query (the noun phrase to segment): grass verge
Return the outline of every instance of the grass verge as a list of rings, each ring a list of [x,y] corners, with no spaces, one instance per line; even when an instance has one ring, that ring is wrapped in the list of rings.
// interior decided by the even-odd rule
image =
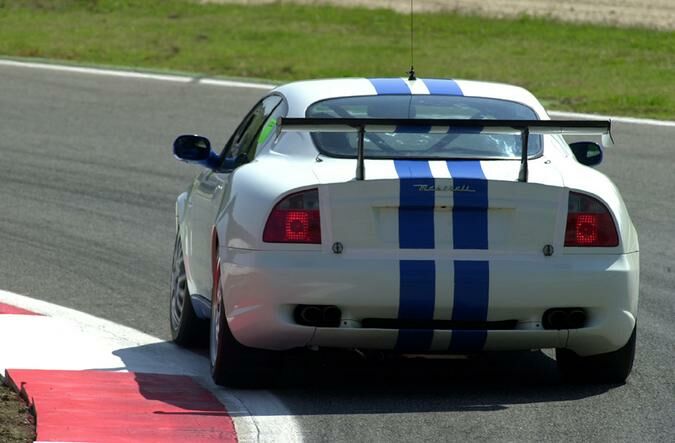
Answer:
[[[0,440],[4,443],[24,443],[34,441],[35,435],[35,430],[34,421],[25,402],[10,388],[3,383],[2,375],[0,377]]]
[[[277,4],[258,6],[206,4],[185,0],[0,0],[0,54],[5,56],[38,57],[77,62],[194,72],[200,74],[263,78],[282,81],[305,78],[353,76],[403,76],[409,65],[409,17],[391,11]],[[508,82],[525,86],[553,109],[675,119],[675,32],[660,32],[643,29],[568,24],[524,17],[513,21],[436,13],[417,15],[415,66],[422,77],[448,77]]]

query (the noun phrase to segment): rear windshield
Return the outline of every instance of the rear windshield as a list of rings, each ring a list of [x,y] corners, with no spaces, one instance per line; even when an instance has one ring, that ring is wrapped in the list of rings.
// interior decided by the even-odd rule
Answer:
[[[311,104],[305,115],[310,118],[392,118],[441,119],[489,119],[534,120],[539,118],[532,109],[522,104],[503,100],[485,98],[454,96],[411,95],[378,95],[329,99]],[[521,157],[521,138],[517,135],[462,133],[454,132],[449,134],[409,133],[365,133],[364,152],[366,158],[413,158],[438,159],[459,158],[512,159]],[[319,151],[327,156],[350,158],[356,157],[357,133],[312,133],[313,140]],[[541,154],[541,136],[531,136],[529,140],[528,153],[531,158]]]

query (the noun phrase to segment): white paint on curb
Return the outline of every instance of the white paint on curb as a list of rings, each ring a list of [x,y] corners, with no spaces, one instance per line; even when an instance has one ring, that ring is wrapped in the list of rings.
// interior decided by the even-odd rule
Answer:
[[[143,79],[184,83],[194,83],[213,86],[239,88],[248,88],[264,90],[271,90],[277,86],[270,84],[229,80],[223,80],[188,76],[155,74],[132,71],[82,67],[46,63],[28,62],[0,59],[0,66],[41,69],[66,72],[112,76],[128,78]],[[552,116],[567,118],[592,119],[611,119],[612,121],[630,124],[670,127],[675,127],[675,121],[671,121],[617,116],[613,116],[557,111],[552,110],[548,112]]]
[[[209,375],[208,359],[203,356],[134,329],[78,311],[6,291],[0,290],[0,302],[43,315],[43,316],[0,314],[0,337],[4,337],[0,354],[0,372],[4,374],[6,368],[29,369],[56,369],[75,370],[98,369],[190,375],[211,392],[224,404],[234,421],[238,440],[242,442],[281,441],[302,442],[302,435],[296,421],[280,400],[268,391],[250,391],[225,389],[214,384]]]

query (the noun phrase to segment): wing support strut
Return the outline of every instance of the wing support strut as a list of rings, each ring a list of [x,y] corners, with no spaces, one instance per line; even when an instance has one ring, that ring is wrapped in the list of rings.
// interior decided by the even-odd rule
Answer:
[[[365,180],[365,172],[364,149],[365,127],[366,126],[362,125],[358,128],[358,136],[357,155],[356,180]]]
[[[528,178],[528,156],[529,134],[529,128],[526,127],[522,129],[521,136],[521,147],[522,145],[521,154],[521,164],[519,172],[518,181],[521,182],[527,182]]]

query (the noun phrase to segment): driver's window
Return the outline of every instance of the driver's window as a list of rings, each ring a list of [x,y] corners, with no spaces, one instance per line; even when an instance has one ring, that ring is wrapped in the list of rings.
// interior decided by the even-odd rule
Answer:
[[[259,134],[267,118],[282,100],[278,95],[271,95],[260,101],[249,113],[244,119],[226,147],[223,152],[223,158],[239,158],[243,164],[253,159],[251,158],[243,158],[243,156],[249,157],[256,150],[251,150],[256,142]]]

